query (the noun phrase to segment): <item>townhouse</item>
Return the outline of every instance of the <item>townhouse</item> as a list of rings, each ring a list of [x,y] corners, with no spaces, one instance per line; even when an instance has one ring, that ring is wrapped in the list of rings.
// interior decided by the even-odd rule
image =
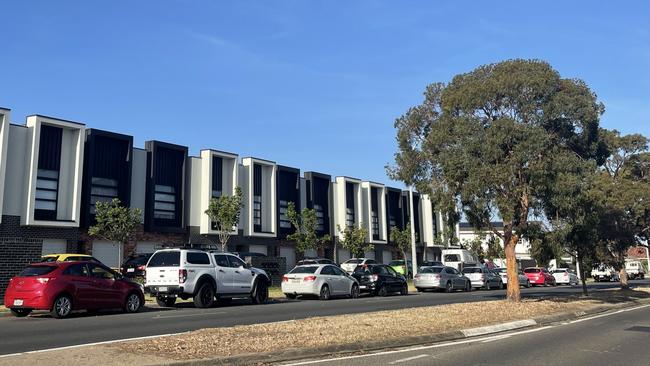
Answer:
[[[293,245],[287,238],[293,228],[287,216],[288,202],[293,202],[298,209],[309,208],[316,210],[319,235],[329,234],[333,239],[331,245],[319,251],[307,251],[306,256],[322,256],[342,261],[350,258],[350,253],[337,245],[341,229],[353,225],[366,228],[374,250],[364,255],[385,263],[399,255],[390,241],[390,228],[405,229],[412,210],[416,233],[418,258],[440,259],[441,246],[436,245],[440,216],[428,196],[414,193],[412,202],[407,192],[378,183],[350,177],[333,177],[326,174],[280,165],[273,161],[255,157],[241,157],[235,153],[206,148],[196,156],[188,155],[189,147],[155,140],[146,141],[143,149],[133,146],[133,136],[90,128],[83,123],[40,115],[28,116],[24,124],[10,124],[11,110],[0,107],[0,296],[9,279],[29,263],[48,253],[67,252],[89,253],[111,267],[118,267],[125,257],[138,253],[150,253],[161,247],[188,245],[218,245],[216,227],[204,212],[211,198],[233,194],[238,186],[243,191],[243,206],[239,224],[229,242],[229,251],[256,252],[269,256],[285,258],[289,268],[298,260]],[[141,224],[133,240],[124,245],[88,236],[87,230],[95,221],[95,203],[109,201],[117,197],[124,205],[140,208],[142,212]]]

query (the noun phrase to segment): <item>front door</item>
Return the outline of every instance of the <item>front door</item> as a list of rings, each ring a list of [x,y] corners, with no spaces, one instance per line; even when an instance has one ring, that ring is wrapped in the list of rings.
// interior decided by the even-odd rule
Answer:
[[[69,277],[69,281],[73,283],[76,290],[73,301],[74,307],[78,309],[93,308],[95,305],[95,290],[93,286],[93,280],[90,276],[86,264],[80,263],[78,264],[70,265],[63,273],[64,276]]]
[[[116,278],[115,274],[107,268],[97,264],[88,264],[88,266],[92,281],[92,286],[96,295],[96,307],[103,308],[120,307],[123,300],[120,295],[121,293],[116,285]]]
[[[230,266],[233,271],[233,293],[250,293],[252,284],[253,274],[251,270],[247,268],[246,264],[239,258],[233,255],[228,255]]]
[[[217,285],[217,293],[233,293],[233,281],[234,269],[230,266],[230,262],[228,259],[228,255],[222,254],[215,254],[214,256],[216,267],[215,266]]]

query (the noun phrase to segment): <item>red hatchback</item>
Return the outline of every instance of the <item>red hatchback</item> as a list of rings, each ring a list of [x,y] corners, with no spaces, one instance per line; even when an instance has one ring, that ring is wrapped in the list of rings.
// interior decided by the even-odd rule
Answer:
[[[523,272],[526,276],[532,285],[541,285],[546,286],[550,285],[552,286],[556,286],[556,281],[553,275],[550,274],[546,268],[538,267],[525,268]]]
[[[137,312],[144,303],[144,293],[141,285],[125,278],[102,264],[94,262],[86,261],[82,262],[63,262],[37,263],[29,265],[17,276],[11,279],[4,296],[4,304],[16,316],[26,316],[34,310],[48,310],[54,318],[61,318],[66,317],[74,310],[92,310],[120,308],[127,312]]]

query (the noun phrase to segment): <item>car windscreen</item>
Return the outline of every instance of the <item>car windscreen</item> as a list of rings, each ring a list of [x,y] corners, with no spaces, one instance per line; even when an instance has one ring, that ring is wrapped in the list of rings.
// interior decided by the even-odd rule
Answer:
[[[402,260],[397,260],[389,262],[389,266],[397,266],[404,265],[404,261]]]
[[[483,273],[483,270],[481,268],[477,268],[475,267],[473,268],[464,268],[462,272],[466,274],[469,273]]]
[[[58,257],[50,256],[52,257],[42,257],[40,262],[44,263],[48,263],[55,262],[57,261]]]
[[[158,252],[153,255],[150,260],[147,266],[150,267],[176,267],[180,265],[180,251],[164,251],[162,252]]]
[[[299,262],[298,261],[298,265],[304,265],[317,264],[317,261],[313,260],[304,260]]]
[[[524,270],[524,273],[539,273],[541,270],[537,268],[528,268]]]
[[[296,267],[289,272],[291,274],[302,274],[315,273],[315,271],[319,268],[316,266],[298,266],[300,267]]]
[[[58,267],[54,266],[42,266],[32,265],[34,266],[29,266],[24,269],[23,270],[19,275],[21,277],[26,277],[39,276],[47,274],[53,271]]]
[[[444,261],[447,262],[460,262],[460,256],[457,254],[448,254],[444,256]]]
[[[357,266],[354,271],[353,273],[356,274],[367,274],[371,273],[372,266]]]
[[[443,269],[443,267],[423,267],[425,268],[421,268],[421,273],[441,273],[441,272]]]
[[[565,270],[555,270],[552,272],[553,274],[558,273],[566,273],[569,271]]]
[[[355,264],[362,263],[362,260],[356,259],[351,259],[347,261],[344,263],[351,264]]]
[[[507,271],[507,269],[505,268],[498,268],[494,269],[495,272],[500,273],[506,273]]]
[[[125,265],[142,265],[146,263],[148,259],[148,257],[146,256],[139,256],[141,257],[136,257],[128,259],[125,263]]]

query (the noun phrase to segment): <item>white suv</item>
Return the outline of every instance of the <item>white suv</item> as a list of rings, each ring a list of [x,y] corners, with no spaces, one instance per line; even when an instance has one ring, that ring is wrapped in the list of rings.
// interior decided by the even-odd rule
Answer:
[[[220,252],[209,252],[193,249],[163,249],[155,252],[148,261],[146,268],[145,290],[156,296],[158,305],[168,307],[173,305],[178,297],[185,300],[192,297],[196,308],[204,308],[212,306],[215,300],[229,300],[234,297],[250,297],[254,303],[263,303],[267,301],[270,278],[263,270],[251,267],[240,258],[232,254]]]

